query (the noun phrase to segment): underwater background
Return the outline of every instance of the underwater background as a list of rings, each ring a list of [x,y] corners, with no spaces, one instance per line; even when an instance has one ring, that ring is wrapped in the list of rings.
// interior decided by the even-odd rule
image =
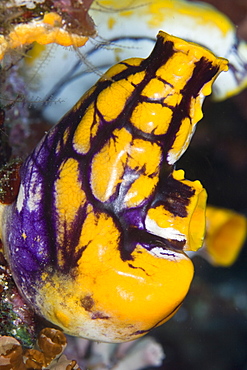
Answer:
[[[194,258],[195,274],[189,293],[180,309],[175,316],[162,326],[152,331],[151,335],[162,345],[166,356],[160,369],[169,370],[247,370],[247,247],[246,243],[233,266],[226,268],[212,266],[199,256]],[[208,193],[208,203],[212,205],[231,209],[247,215],[247,89],[238,95],[223,102],[213,102],[211,98],[207,98],[203,107],[204,116],[197,126],[196,132],[189,147],[177,164],[176,168],[184,168],[187,178],[194,180],[199,179]],[[18,108],[17,116],[14,105],[7,113],[8,121],[13,117],[18,121],[12,134],[11,143],[15,155],[22,157],[26,156],[50,127],[49,122],[43,121],[35,110],[27,111],[27,107],[23,106]],[[207,2],[213,5],[228,16],[237,25],[239,35],[247,41],[247,0],[212,0]],[[32,124],[27,126],[25,122],[27,115]],[[69,348],[70,354],[73,358],[73,348]],[[73,347],[72,337],[68,343]],[[15,76],[13,71],[13,81]],[[25,87],[20,86],[20,90]]]

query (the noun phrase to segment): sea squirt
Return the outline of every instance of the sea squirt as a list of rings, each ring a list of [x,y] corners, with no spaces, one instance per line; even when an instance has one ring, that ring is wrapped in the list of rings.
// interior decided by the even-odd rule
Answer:
[[[200,249],[204,238],[206,193],[199,181],[185,181],[183,170],[174,170],[174,165],[188,146],[197,122],[202,118],[201,106],[204,96],[211,94],[211,86],[220,71],[227,71],[227,60],[215,57],[209,50],[160,31],[153,51],[147,59],[135,58],[125,60],[110,68],[45,137],[25,161],[21,169],[21,183],[17,199],[13,204],[1,206],[1,239],[16,283],[23,295],[37,312],[69,334],[107,342],[120,342],[136,339],[167,320],[177,311],[188,291],[193,275],[193,264],[184,251]]]

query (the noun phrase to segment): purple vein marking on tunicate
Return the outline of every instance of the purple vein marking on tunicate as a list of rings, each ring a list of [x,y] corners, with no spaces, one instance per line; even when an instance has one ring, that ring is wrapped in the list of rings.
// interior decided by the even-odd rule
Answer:
[[[181,182],[175,179],[171,175],[166,178],[161,178],[158,185],[157,190],[155,198],[151,206],[153,207],[157,207],[161,205],[168,211],[175,216],[182,217],[187,217],[187,212],[186,207],[189,205],[191,197],[195,194],[195,190],[188,185]]]
[[[63,160],[69,156],[73,157],[82,162],[82,184],[87,196],[94,206],[102,208],[102,204],[96,202],[91,190],[89,182],[90,174],[90,164],[94,155],[100,150],[111,135],[114,129],[127,124],[138,100],[138,97],[143,88],[155,75],[155,71],[168,60],[174,52],[172,48],[173,43],[169,42],[164,43],[160,38],[149,58],[141,62],[140,66],[128,66],[127,73],[124,71],[113,77],[113,81],[118,81],[134,73],[143,70],[147,71],[145,77],[131,95],[127,102],[127,106],[119,116],[117,120],[113,121],[110,125],[105,123],[101,117],[103,125],[101,124],[100,130],[94,141],[92,139],[92,147],[87,155],[81,156],[72,149],[72,139],[75,131],[89,104],[97,99],[97,97],[101,91],[113,82],[109,80],[100,82],[93,93],[82,103],[80,108],[75,111],[71,111],[63,118],[55,129],[45,138],[40,150],[40,154],[45,154],[39,156],[39,161],[36,156],[36,166],[42,178],[45,190],[43,206],[43,213],[45,217],[49,240],[50,256],[56,266],[57,262],[57,254],[53,244],[56,242],[55,220],[56,208],[54,204],[54,184],[58,175],[57,171]],[[70,123],[70,138],[65,145],[63,142],[63,134]],[[58,141],[63,149],[56,153]],[[123,123],[120,122],[124,117]],[[131,128],[130,124],[127,125]]]
[[[133,269],[138,269],[143,271],[147,276],[151,276],[152,275],[148,274],[144,268],[139,266],[134,266],[133,264],[129,263],[128,262],[128,266]]]

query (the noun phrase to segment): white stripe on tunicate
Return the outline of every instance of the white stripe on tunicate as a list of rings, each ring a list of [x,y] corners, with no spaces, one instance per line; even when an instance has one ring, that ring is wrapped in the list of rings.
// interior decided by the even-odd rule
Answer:
[[[178,230],[172,227],[164,228],[158,226],[156,222],[148,216],[147,216],[145,220],[145,226],[147,230],[148,231],[155,235],[159,236],[163,238],[176,240],[179,241],[185,241],[187,237]]]
[[[40,203],[42,198],[41,194],[42,189],[42,185],[41,184],[37,184],[35,190],[32,194],[28,199],[27,204],[27,208],[28,206],[29,211],[35,211],[40,207]]]
[[[129,273],[126,273],[121,271],[117,271],[118,274],[121,275],[133,278],[136,280],[143,281],[144,283],[145,279],[139,276],[134,275]]]
[[[187,258],[186,257],[183,253],[180,253],[166,249],[164,249],[160,247],[154,247],[156,248],[152,248],[149,252],[153,255],[160,258],[164,258],[169,260],[171,261],[175,261],[183,259]]]
[[[29,9],[34,9],[38,3],[43,3],[46,1],[44,0],[13,0],[8,2],[4,5],[7,7],[11,7],[18,6],[16,7],[25,6]]]
[[[28,194],[29,194],[27,201],[27,207],[29,211],[36,211],[39,206],[40,208],[40,204],[42,197],[42,184],[40,183],[40,179],[36,172],[33,172],[32,175],[31,180],[29,184]]]
[[[17,198],[16,207],[19,213],[22,210],[24,202],[24,188],[22,184],[21,183],[19,190],[18,196]]]

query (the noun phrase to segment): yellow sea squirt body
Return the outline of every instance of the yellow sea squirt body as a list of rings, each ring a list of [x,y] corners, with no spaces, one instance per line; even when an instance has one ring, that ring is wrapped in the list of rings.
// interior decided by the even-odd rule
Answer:
[[[5,207],[2,213],[2,228],[1,237],[14,279],[22,293],[37,312],[69,334],[107,342],[120,342],[136,339],[167,320],[177,311],[188,291],[193,275],[193,264],[183,250],[197,250],[202,245],[205,228],[205,212],[206,192],[198,181],[192,182],[185,180],[183,171],[174,171],[174,164],[187,148],[197,122],[202,117],[201,104],[204,96],[210,94],[212,82],[220,71],[227,69],[227,62],[199,46],[160,32],[154,50],[147,59],[132,59],[121,62],[109,70],[98,82],[44,138],[23,164],[21,171],[21,183],[17,201]]]

